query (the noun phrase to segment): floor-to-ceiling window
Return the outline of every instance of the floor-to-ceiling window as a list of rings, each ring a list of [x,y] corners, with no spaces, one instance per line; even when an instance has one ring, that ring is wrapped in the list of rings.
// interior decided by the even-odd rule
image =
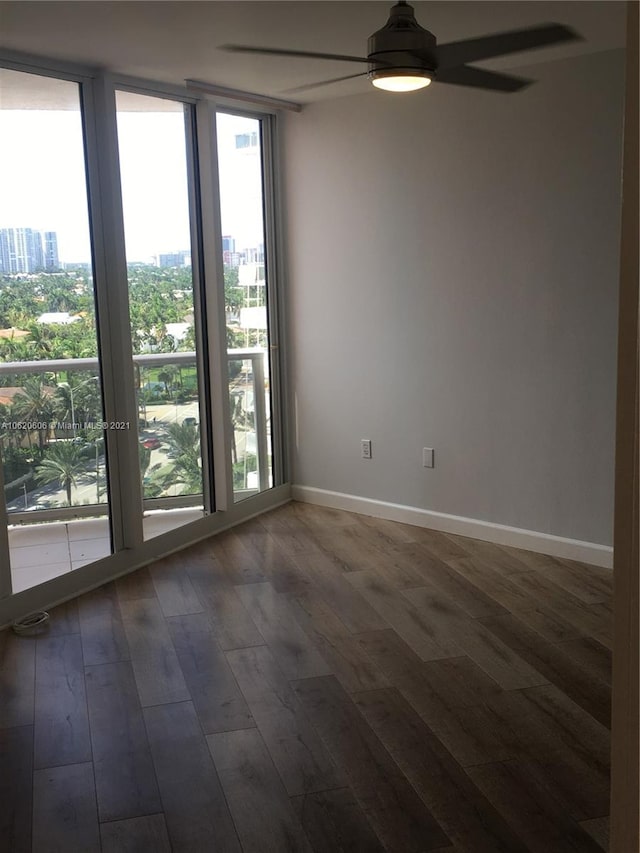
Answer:
[[[206,406],[207,386],[200,367],[206,362],[199,350],[203,344],[199,329],[201,290],[197,272],[198,241],[193,236],[198,224],[192,221],[189,193],[189,125],[192,106],[174,100],[120,91],[116,93],[118,142],[126,250],[130,322],[138,413],[137,431],[139,446],[140,470],[145,509],[144,532],[145,539],[192,520],[203,512],[205,483],[202,454],[207,434]]]
[[[0,197],[0,453],[2,460],[0,591],[18,593],[97,562],[107,577],[111,558],[122,568],[131,556],[161,535],[180,536],[180,528],[280,484],[283,480],[277,452],[277,364],[275,358],[275,240],[269,146],[273,146],[273,116],[256,112],[232,113],[182,90],[71,70],[60,72],[8,60],[0,71],[3,181]],[[10,576],[4,566],[5,551],[10,557]]]
[[[234,498],[239,500],[270,487],[273,483],[272,452],[268,275],[265,246],[265,209],[262,134],[261,122],[252,117],[219,111],[216,116],[218,161],[219,165],[227,348],[229,359],[229,397],[232,432],[232,458]]]
[[[75,82],[0,68],[2,99],[0,145],[3,184],[0,193],[0,437],[6,506],[10,522],[19,521],[9,532],[10,555],[13,589],[19,591],[78,567],[110,553],[108,476],[106,468],[101,378],[83,139],[80,85]],[[70,528],[66,522],[71,518],[82,519]]]

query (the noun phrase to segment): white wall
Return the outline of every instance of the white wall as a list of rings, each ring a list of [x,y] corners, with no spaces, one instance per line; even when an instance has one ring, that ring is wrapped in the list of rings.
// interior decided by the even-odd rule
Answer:
[[[612,539],[615,384],[622,112],[624,51],[607,52],[518,70],[540,81],[522,93],[503,95],[439,85],[409,96],[375,92],[317,103],[285,119],[283,134],[287,252],[294,483],[608,545]],[[432,471],[421,466],[422,446],[435,447],[436,465]],[[373,460],[360,459],[360,438],[373,440]]]

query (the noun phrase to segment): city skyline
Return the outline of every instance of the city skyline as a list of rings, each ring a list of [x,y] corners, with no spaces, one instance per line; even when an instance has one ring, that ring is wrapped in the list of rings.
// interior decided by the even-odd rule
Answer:
[[[42,230],[20,225],[0,229],[0,273],[11,274],[42,272],[58,272],[76,265],[84,265],[88,262],[59,261],[57,231]],[[233,235],[224,234],[222,238],[223,260],[225,265],[236,267],[242,264],[264,263],[264,244],[262,240],[258,245],[239,247]],[[159,267],[191,266],[191,250],[182,248],[169,252],[158,252],[152,256],[152,265]],[[40,243],[34,246],[34,239],[40,238]],[[131,263],[141,263],[136,260]],[[20,242],[23,246],[18,249]]]
[[[0,228],[0,272],[9,274],[30,273],[41,271],[54,271],[59,269],[60,265],[59,261],[57,232],[49,230],[42,230],[21,226],[14,226],[7,228]]]
[[[0,162],[13,164],[3,171],[3,191],[0,197],[0,229],[23,228],[56,233],[59,265],[88,264],[91,260],[86,180],[81,117],[79,110],[1,110]],[[166,169],[167,164],[185,163],[184,121],[175,122],[176,113],[128,112],[119,117],[118,129],[121,142],[121,170],[129,185],[129,198],[124,198],[124,218],[135,225],[127,236],[127,261],[153,263],[153,257],[183,250],[190,245],[186,168]],[[221,113],[217,115],[221,211],[224,234],[233,233],[240,248],[257,248],[263,241],[261,159],[259,155],[259,120]],[[136,198],[147,202],[143,216],[135,203]],[[171,222],[161,216],[161,210],[171,210]],[[131,164],[122,149],[124,141],[129,151]]]

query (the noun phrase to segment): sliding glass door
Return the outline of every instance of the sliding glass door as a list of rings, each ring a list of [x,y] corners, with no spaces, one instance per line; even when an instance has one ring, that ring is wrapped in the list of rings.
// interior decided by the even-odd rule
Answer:
[[[31,592],[45,582],[52,596],[62,598],[84,580],[92,586],[103,577],[189,541],[188,524],[202,537],[208,514],[220,514],[218,528],[242,516],[238,502],[255,497],[281,483],[278,393],[273,184],[273,116],[231,112],[177,87],[119,79],[94,71],[24,63],[14,57],[0,60],[0,140],[3,174],[0,203],[0,598],[25,592],[21,600],[36,601]]]
[[[198,265],[198,228],[190,201],[189,148],[192,107],[175,100],[121,91],[116,92],[118,143],[126,251],[130,323],[138,414],[137,431],[144,508],[144,534],[146,539],[203,516],[204,488],[203,450],[207,441],[207,420],[205,411],[204,342],[199,332],[202,302]]]
[[[0,198],[0,443],[8,518],[12,525],[9,536],[13,591],[20,591],[110,554],[109,493],[105,451],[105,429],[88,206],[80,90],[79,83],[0,68],[1,109],[0,160],[3,165]]]

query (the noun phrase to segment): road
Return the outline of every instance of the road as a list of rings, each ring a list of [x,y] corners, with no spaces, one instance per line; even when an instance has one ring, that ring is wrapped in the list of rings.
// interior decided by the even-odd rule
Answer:
[[[146,406],[146,417],[148,426],[139,430],[140,441],[146,438],[157,437],[163,442],[160,448],[151,449],[150,468],[159,465],[164,468],[171,461],[168,455],[166,441],[166,428],[173,423],[182,424],[186,418],[194,418],[196,423],[200,424],[199,405],[198,400],[183,404],[151,404]],[[10,512],[66,506],[66,492],[52,484],[39,486],[14,499],[6,506]],[[96,503],[96,469],[95,460],[87,460],[86,474],[81,476],[76,487],[72,487],[72,505],[87,505]],[[255,433],[236,430],[236,447],[239,460],[246,454],[255,454],[257,450]],[[98,458],[98,479],[100,487],[100,501],[106,504],[106,472],[104,455]],[[179,493],[179,485],[174,487],[174,493]]]

